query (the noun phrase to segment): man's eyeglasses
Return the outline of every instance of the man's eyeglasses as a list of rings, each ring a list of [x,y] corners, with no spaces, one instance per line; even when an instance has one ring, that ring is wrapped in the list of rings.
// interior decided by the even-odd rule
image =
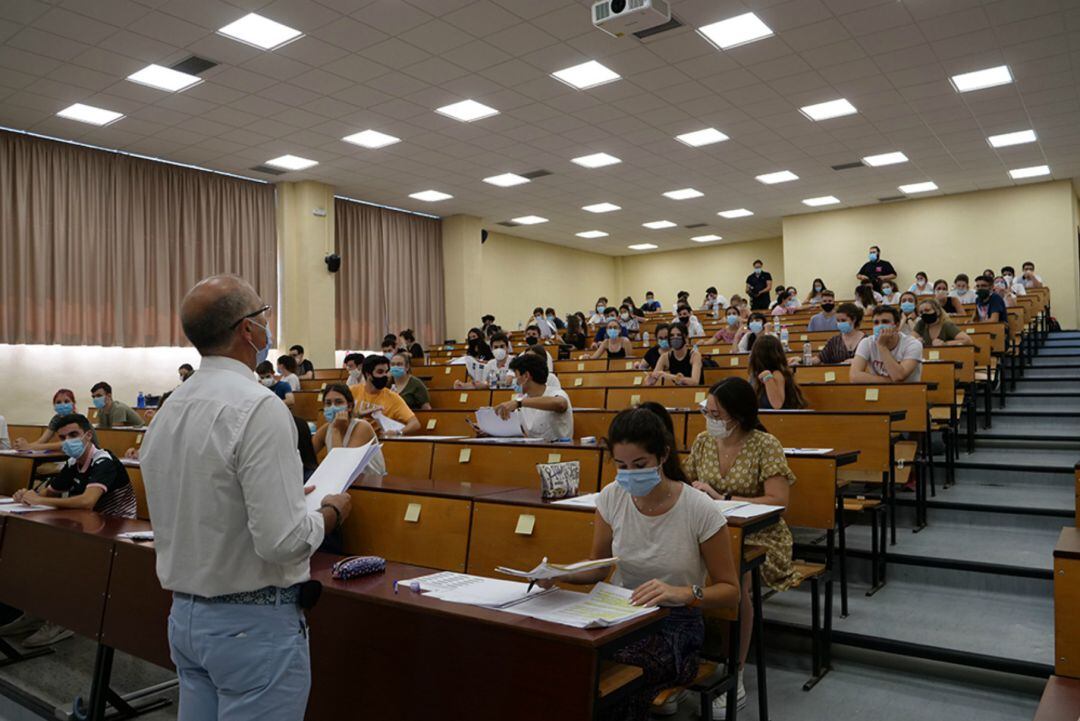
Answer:
[[[271,310],[272,306],[270,305],[266,305],[261,308],[248,314],[243,316],[231,325],[230,329],[237,327],[243,321],[262,314]]]

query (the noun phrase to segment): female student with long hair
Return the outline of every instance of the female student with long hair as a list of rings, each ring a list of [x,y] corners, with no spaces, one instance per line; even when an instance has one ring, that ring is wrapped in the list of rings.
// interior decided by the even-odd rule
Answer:
[[[748,364],[748,379],[757,396],[760,409],[800,409],[806,407],[806,402],[796,382],[780,340],[773,336],[762,336],[754,345],[751,351]]]

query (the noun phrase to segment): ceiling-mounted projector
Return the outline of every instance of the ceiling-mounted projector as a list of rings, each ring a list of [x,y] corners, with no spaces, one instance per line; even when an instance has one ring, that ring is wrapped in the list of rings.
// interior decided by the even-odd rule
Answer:
[[[602,0],[592,5],[592,19],[594,26],[614,37],[621,37],[626,34],[639,32],[668,22],[671,18],[670,4],[664,0]]]

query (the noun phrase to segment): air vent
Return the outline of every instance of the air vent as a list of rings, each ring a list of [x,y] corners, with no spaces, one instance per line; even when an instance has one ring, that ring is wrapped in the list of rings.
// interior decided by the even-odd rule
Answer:
[[[684,228],[689,229],[696,229],[704,227],[707,227],[708,223],[697,223],[693,224],[685,225]]]
[[[170,67],[174,70],[192,75],[199,75],[218,64],[216,62],[196,56],[191,56],[175,64]]]
[[[270,175],[275,175],[275,176],[284,174],[288,171],[263,164],[249,168],[251,170]]]
[[[877,200],[880,202],[891,202],[899,200],[905,200],[907,196],[901,195],[896,196],[892,196],[880,198]]]
[[[683,26],[683,24],[673,16],[668,22],[633,33],[634,36],[643,41],[648,38]]]
[[[852,169],[861,167],[865,167],[861,161],[857,161],[853,162],[841,164],[832,166],[832,169],[836,171],[840,171]]]
[[[539,178],[548,176],[553,174],[552,172],[544,169],[537,170],[521,174],[521,176],[530,180],[534,180]]]
[[[510,221],[501,221],[496,224],[505,227],[519,227],[521,224]]]

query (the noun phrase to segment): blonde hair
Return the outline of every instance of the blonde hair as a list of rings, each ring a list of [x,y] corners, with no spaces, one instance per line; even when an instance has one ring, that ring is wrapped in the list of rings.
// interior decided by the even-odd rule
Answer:
[[[933,297],[924,297],[918,300],[916,308],[917,312],[922,305],[930,305],[938,315],[939,320],[945,319],[948,315],[939,302]]]

